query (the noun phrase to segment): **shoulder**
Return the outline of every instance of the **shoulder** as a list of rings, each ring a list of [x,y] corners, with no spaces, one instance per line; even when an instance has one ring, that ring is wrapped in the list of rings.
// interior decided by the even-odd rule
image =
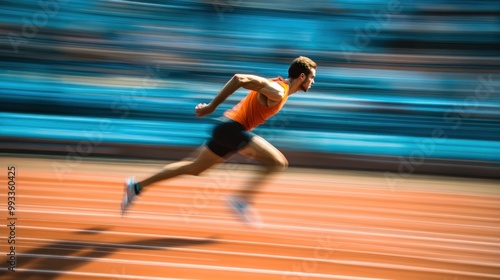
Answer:
[[[287,82],[280,76],[277,77],[268,79],[274,84],[274,85],[281,88],[285,93],[288,92],[289,86]]]

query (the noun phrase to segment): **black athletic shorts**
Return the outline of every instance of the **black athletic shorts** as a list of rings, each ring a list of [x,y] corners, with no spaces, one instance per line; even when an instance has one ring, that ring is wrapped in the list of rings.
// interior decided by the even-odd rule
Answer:
[[[255,135],[252,132],[246,131],[243,125],[231,119],[224,117],[221,123],[215,125],[212,131],[212,135],[210,139],[206,142],[206,146],[214,153],[221,157],[226,158],[237,152],[239,150],[246,146]]]

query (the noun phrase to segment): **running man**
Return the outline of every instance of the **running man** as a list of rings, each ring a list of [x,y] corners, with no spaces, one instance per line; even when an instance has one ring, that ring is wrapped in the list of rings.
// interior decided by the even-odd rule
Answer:
[[[280,151],[267,141],[251,132],[256,127],[281,110],[290,95],[300,91],[307,92],[314,83],[317,66],[315,62],[306,57],[301,56],[293,60],[288,70],[288,78],[284,79],[280,77],[269,79],[253,75],[241,74],[235,74],[209,104],[203,103],[198,104],[195,108],[196,117],[204,117],[214,112],[218,106],[237,90],[242,87],[251,91],[234,108],[224,113],[224,121],[214,127],[211,138],[201,147],[195,159],[185,160],[170,164],[157,174],[138,182],[133,178],[127,178],[125,185],[125,189],[121,209],[123,215],[127,209],[143,189],[157,182],[181,175],[199,175],[204,171],[216,164],[224,162],[237,153],[255,159],[263,164],[263,170],[250,182],[248,186],[227,199],[227,203],[235,214],[246,223],[259,224],[258,214],[251,207],[253,200],[261,185],[269,175],[278,171],[284,171],[288,165],[287,159]]]

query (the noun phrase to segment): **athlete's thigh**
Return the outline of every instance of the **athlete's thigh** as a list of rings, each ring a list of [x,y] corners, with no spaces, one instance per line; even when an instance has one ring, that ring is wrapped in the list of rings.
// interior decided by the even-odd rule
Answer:
[[[255,135],[246,146],[239,151],[239,153],[247,157],[255,159],[261,161],[266,162],[270,162],[270,161],[274,162],[278,161],[282,162],[286,162],[285,156],[275,147],[270,143],[261,137],[257,135]]]
[[[198,158],[202,151],[202,150],[205,146],[201,145],[203,146],[201,146],[197,148],[193,151],[186,157],[181,160],[183,161],[193,161],[197,158]]]
[[[209,149],[205,146],[201,146],[199,149],[197,157],[194,159],[193,163],[200,166],[206,166],[207,168],[215,164],[224,162],[226,160],[225,159],[216,154]]]
[[[164,168],[172,169],[180,166],[184,166],[187,164],[191,164],[191,166],[197,170],[205,170],[209,168],[215,164],[221,163],[226,160],[217,155],[211,151],[205,146],[201,146],[195,150],[189,157],[183,159],[183,160],[165,165]]]

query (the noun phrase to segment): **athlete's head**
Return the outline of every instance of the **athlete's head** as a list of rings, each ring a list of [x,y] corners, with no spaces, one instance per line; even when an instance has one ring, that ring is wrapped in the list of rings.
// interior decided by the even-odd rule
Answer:
[[[293,79],[300,79],[301,83],[299,88],[306,93],[310,87],[314,84],[314,79],[316,75],[316,71],[317,65],[314,61],[307,57],[301,56],[293,60],[288,70],[288,78]]]

